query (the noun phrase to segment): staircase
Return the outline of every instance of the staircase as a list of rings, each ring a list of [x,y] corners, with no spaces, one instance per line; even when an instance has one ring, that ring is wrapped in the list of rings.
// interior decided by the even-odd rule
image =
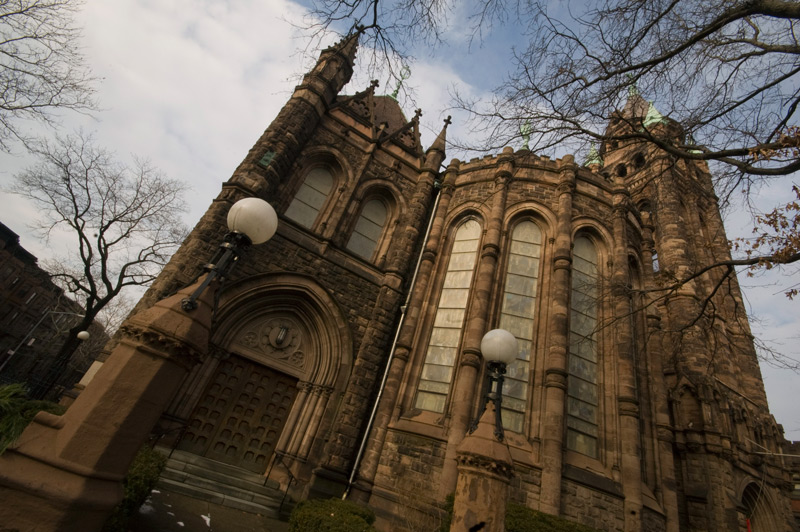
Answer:
[[[291,499],[285,497],[284,492],[280,490],[277,482],[270,480],[265,481],[265,477],[255,473],[180,450],[174,450],[169,458],[157,485],[166,490],[201,500],[277,519],[286,519],[293,505]],[[165,454],[169,454],[169,449],[160,449]]]

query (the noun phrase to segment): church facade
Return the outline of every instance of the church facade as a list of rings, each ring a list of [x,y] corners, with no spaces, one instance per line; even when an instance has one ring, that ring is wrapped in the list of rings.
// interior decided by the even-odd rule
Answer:
[[[291,472],[293,497],[346,495],[375,509],[383,530],[410,530],[439,510],[458,479],[456,450],[478,414],[486,371],[479,340],[488,329],[505,328],[518,337],[519,353],[507,371],[503,393],[502,423],[514,466],[509,495],[513,501],[601,529],[625,531],[791,530],[790,478],[781,455],[784,438],[769,409],[736,277],[725,268],[702,269],[731,258],[707,165],[674,159],[647,143],[607,143],[582,167],[570,155],[554,160],[521,149],[444,165],[447,122],[431,147],[420,146],[419,114],[408,121],[393,98],[375,95],[375,85],[351,97],[339,93],[352,74],[358,37],[351,37],[326,50],[235,172],[140,304],[146,306],[193,281],[223,239],[227,211],[237,199],[256,195],[272,203],[280,217],[278,233],[267,244],[250,247],[219,291],[210,356],[191,371],[158,425],[167,442],[191,453],[283,480]],[[681,126],[657,114],[634,90],[626,106],[610,119],[610,132],[643,126],[661,136],[681,137]]]

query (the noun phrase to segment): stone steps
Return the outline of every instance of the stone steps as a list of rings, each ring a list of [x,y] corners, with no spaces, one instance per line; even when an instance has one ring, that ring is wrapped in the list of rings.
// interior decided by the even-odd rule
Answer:
[[[291,501],[286,501],[281,510],[284,493],[278,489],[278,483],[270,480],[265,484],[265,478],[261,475],[182,451],[173,451],[159,480],[159,485],[165,489],[201,500],[279,519],[289,508]],[[169,454],[169,449],[162,449],[163,454]]]

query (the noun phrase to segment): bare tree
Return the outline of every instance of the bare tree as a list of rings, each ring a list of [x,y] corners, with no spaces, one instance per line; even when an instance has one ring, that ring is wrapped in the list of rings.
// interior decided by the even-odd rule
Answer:
[[[25,140],[26,136],[20,124],[20,120],[29,119],[51,122],[57,109],[68,109],[87,111],[94,108],[92,78],[84,63],[79,44],[79,32],[74,23],[74,16],[80,4],[79,0],[0,0],[0,148],[7,149],[9,141],[16,139]]]
[[[79,344],[77,333],[87,328],[103,309],[127,287],[149,285],[188,232],[179,215],[187,210],[182,195],[186,187],[180,182],[166,178],[144,161],[136,160],[131,168],[116,162],[108,152],[94,146],[92,138],[84,135],[59,138],[54,144],[42,141],[31,149],[39,162],[16,176],[12,192],[31,201],[41,215],[34,227],[50,242],[68,243],[68,254],[49,263],[54,281],[64,287],[84,308],[85,314],[82,320],[70,329],[65,342],[57,355],[49,378],[31,392],[34,397],[44,396]]]
[[[316,0],[313,29],[362,29],[363,41],[390,60],[403,62],[416,44],[436,45],[446,34],[449,14],[457,8],[468,11],[473,38],[482,39],[497,25],[513,21],[516,35],[506,78],[495,87],[491,101],[474,101],[456,96],[456,105],[471,113],[470,131],[483,136],[460,147],[483,151],[494,150],[525,137],[532,150],[587,150],[592,140],[605,148],[609,143],[639,141],[653,144],[674,158],[710,162],[718,195],[725,202],[734,190],[749,193],[752,187],[800,170],[800,132],[797,119],[800,72],[800,3],[787,0],[605,0],[598,2],[552,2],[540,0],[475,0],[465,3],[448,0]],[[627,127],[607,128],[609,118],[626,119],[615,111],[622,108],[633,90],[653,100],[653,111],[679,122],[685,134],[665,139],[636,116]],[[795,259],[795,253],[778,253],[774,248],[768,256]]]

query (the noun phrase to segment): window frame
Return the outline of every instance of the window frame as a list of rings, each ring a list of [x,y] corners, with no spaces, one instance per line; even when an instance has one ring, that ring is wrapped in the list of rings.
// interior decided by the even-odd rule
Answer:
[[[334,199],[335,193],[339,188],[341,180],[341,172],[338,166],[325,161],[317,161],[303,168],[301,172],[302,179],[298,179],[294,187],[290,196],[286,201],[286,205],[282,214],[284,218],[301,228],[313,232],[322,233],[327,225],[335,203]],[[314,221],[308,226],[296,219],[291,217],[288,213],[297,198],[297,196],[303,188],[310,174],[320,168],[326,170],[331,178],[331,184],[330,189],[318,210]]]
[[[418,341],[419,365],[412,390],[409,396],[410,408],[416,412],[422,412],[437,416],[446,415],[451,406],[453,388],[457,378],[460,355],[462,351],[467,320],[472,302],[484,236],[485,228],[483,221],[479,216],[471,214],[459,218],[450,223],[448,233],[441,247],[447,250],[447,260],[440,262],[441,267],[437,276],[437,281],[433,283],[427,299],[430,306],[436,304],[433,313],[433,317]],[[448,390],[444,397],[444,402],[441,411],[426,409],[418,406],[419,391],[425,392],[430,390],[420,390],[424,372],[440,309],[450,307],[442,307],[442,295],[445,289],[453,255],[453,251],[458,241],[456,237],[459,230],[470,222],[475,222],[478,227],[477,243],[474,250],[474,256],[469,283],[467,287],[460,287],[466,290],[466,299],[464,304],[460,331],[456,345],[452,346],[454,350],[452,369]],[[452,270],[456,271],[471,271],[469,270]]]
[[[591,227],[580,227],[573,233],[572,242],[568,310],[567,349],[567,387],[565,391],[564,414],[564,447],[566,451],[587,460],[601,461],[604,453],[606,428],[605,409],[604,404],[607,387],[605,380],[606,363],[604,330],[602,326],[606,300],[602,297],[604,285],[604,261],[606,257],[606,249],[602,239],[597,236]],[[595,365],[594,383],[575,375],[575,377],[595,386],[596,397],[596,413],[594,423],[598,435],[592,436],[574,427],[569,427],[569,419],[574,418],[580,421],[580,417],[570,414],[570,379],[574,376],[571,367],[572,356],[583,358],[573,354],[574,285],[576,272],[575,265],[575,243],[582,238],[588,240],[593,246],[595,253],[595,283],[594,290],[596,294],[594,311],[595,329],[589,338],[593,337]],[[570,430],[583,433],[595,439],[595,455],[586,453],[568,444]]]
[[[499,328],[509,328],[504,326],[504,313],[509,277],[509,268],[511,264],[511,253],[514,240],[514,232],[524,223],[532,223],[539,232],[537,267],[537,274],[534,281],[533,312],[530,321],[530,348],[527,363],[527,385],[522,414],[522,425],[519,431],[506,425],[506,417],[502,414],[504,430],[523,435],[529,433],[530,429],[534,393],[533,384],[533,375],[537,362],[535,357],[541,323],[548,318],[543,313],[541,306],[543,297],[545,271],[544,267],[546,254],[548,252],[546,226],[543,222],[534,216],[530,214],[517,218],[509,225],[506,231],[505,245],[500,280],[496,289],[497,311],[497,322]],[[507,396],[507,381],[510,377],[505,377],[503,397],[504,403]],[[527,340],[518,338],[518,342]]]
[[[356,213],[352,218],[346,239],[343,243],[343,248],[357,257],[378,266],[382,266],[385,261],[385,256],[388,250],[391,238],[393,232],[389,230],[396,222],[397,203],[392,193],[387,190],[381,189],[369,191],[359,202],[358,208]],[[370,257],[366,257],[358,253],[350,247],[350,243],[363,216],[364,208],[373,201],[380,202],[386,211],[386,216],[382,226],[380,234],[376,241]]]

